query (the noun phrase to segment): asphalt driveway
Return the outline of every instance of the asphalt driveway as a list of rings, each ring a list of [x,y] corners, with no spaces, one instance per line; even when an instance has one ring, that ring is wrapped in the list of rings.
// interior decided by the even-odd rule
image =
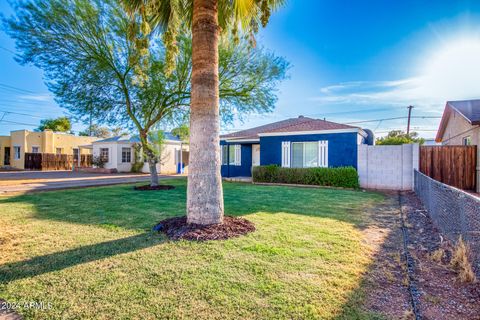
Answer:
[[[70,188],[76,188],[100,186],[147,181],[151,177],[147,174],[121,173],[113,174],[105,174],[87,173],[67,171],[0,171],[0,194],[19,193],[65,189]],[[159,179],[177,177],[175,176],[161,175]]]

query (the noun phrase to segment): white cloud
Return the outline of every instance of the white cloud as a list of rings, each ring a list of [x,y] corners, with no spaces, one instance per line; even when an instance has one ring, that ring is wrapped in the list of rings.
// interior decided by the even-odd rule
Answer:
[[[477,39],[463,40],[451,43],[447,46],[438,50],[433,56],[426,59],[423,67],[418,76],[409,78],[390,81],[354,81],[330,85],[320,89],[321,95],[311,99],[317,101],[323,104],[350,104],[394,106],[406,106],[412,104],[426,111],[442,112],[445,101],[480,98],[480,41]]]
[[[35,101],[39,101],[48,102],[54,101],[52,99],[52,96],[49,94],[47,93],[45,94],[35,94],[21,95],[17,97],[20,99]]]

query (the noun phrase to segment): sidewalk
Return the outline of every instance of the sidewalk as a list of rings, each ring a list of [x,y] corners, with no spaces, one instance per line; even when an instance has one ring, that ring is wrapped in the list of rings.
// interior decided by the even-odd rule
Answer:
[[[62,189],[92,187],[141,182],[145,181],[149,181],[150,177],[148,174],[91,174],[66,171],[24,172],[0,172],[0,195],[14,194],[41,191],[61,190]],[[173,178],[182,177],[177,175],[160,175],[159,179]]]

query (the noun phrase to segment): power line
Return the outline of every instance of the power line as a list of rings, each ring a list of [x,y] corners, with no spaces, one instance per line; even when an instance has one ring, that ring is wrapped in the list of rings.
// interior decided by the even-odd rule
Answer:
[[[24,89],[9,85],[1,83],[0,82],[0,87],[7,88],[5,89],[15,90],[31,94],[39,94],[39,92],[35,92],[28,90]]]
[[[355,110],[338,112],[322,113],[309,114],[305,114],[305,116],[312,116],[314,117],[319,116],[323,117],[324,116],[337,115],[344,114],[361,113],[365,113],[383,111],[389,111],[399,109],[395,107],[390,107],[392,108],[381,108],[371,109]]]
[[[436,132],[439,130],[435,129],[415,129],[412,131],[419,132]],[[387,131],[385,130],[379,131],[375,131],[375,133],[389,133],[390,131],[397,130],[403,130],[401,129],[392,129]]]
[[[16,52],[13,51],[9,49],[2,46],[0,46],[0,49],[2,49],[15,55],[16,55]]]
[[[0,112],[2,112],[5,114],[3,115],[12,114],[27,116],[31,117],[36,118],[44,119],[46,117],[43,117],[35,115],[24,113],[14,112],[12,111],[0,110]]]
[[[38,127],[38,124],[32,124],[19,122],[6,120],[1,120],[1,122],[4,122],[14,124],[23,125],[27,126]]]
[[[401,117],[386,118],[380,119],[366,120],[350,122],[344,123],[346,124],[350,124],[365,123],[369,122],[386,121],[393,120],[408,119],[408,117],[405,116]],[[413,116],[410,118],[427,119],[438,119],[442,117],[438,116]]]

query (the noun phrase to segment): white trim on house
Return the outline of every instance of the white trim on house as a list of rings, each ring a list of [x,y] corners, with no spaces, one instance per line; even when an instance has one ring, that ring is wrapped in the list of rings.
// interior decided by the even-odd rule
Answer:
[[[366,137],[368,136],[365,131],[359,128],[353,128],[351,129],[339,129],[325,130],[305,131],[283,132],[260,133],[258,134],[260,137],[277,136],[283,136],[304,135],[320,134],[339,133],[357,133],[365,136]]]
[[[320,140],[322,141],[318,141],[318,166],[328,168],[328,140]]]
[[[233,165],[240,166],[241,164],[241,146],[240,144],[236,144],[235,147],[235,164]]]
[[[21,158],[22,153],[21,150],[22,149],[20,145],[14,145],[12,149],[13,153],[13,159],[16,160],[20,160]],[[17,154],[16,148],[18,151],[18,152]],[[17,156],[18,155],[18,158]]]
[[[282,141],[282,162],[281,166],[284,167],[290,167],[291,157],[291,152],[290,150],[291,146],[291,142],[287,141]]]
[[[228,139],[222,138],[224,139],[220,139],[220,141],[224,141],[228,143],[233,143],[250,142],[259,142],[260,140],[259,138],[249,139]]]

